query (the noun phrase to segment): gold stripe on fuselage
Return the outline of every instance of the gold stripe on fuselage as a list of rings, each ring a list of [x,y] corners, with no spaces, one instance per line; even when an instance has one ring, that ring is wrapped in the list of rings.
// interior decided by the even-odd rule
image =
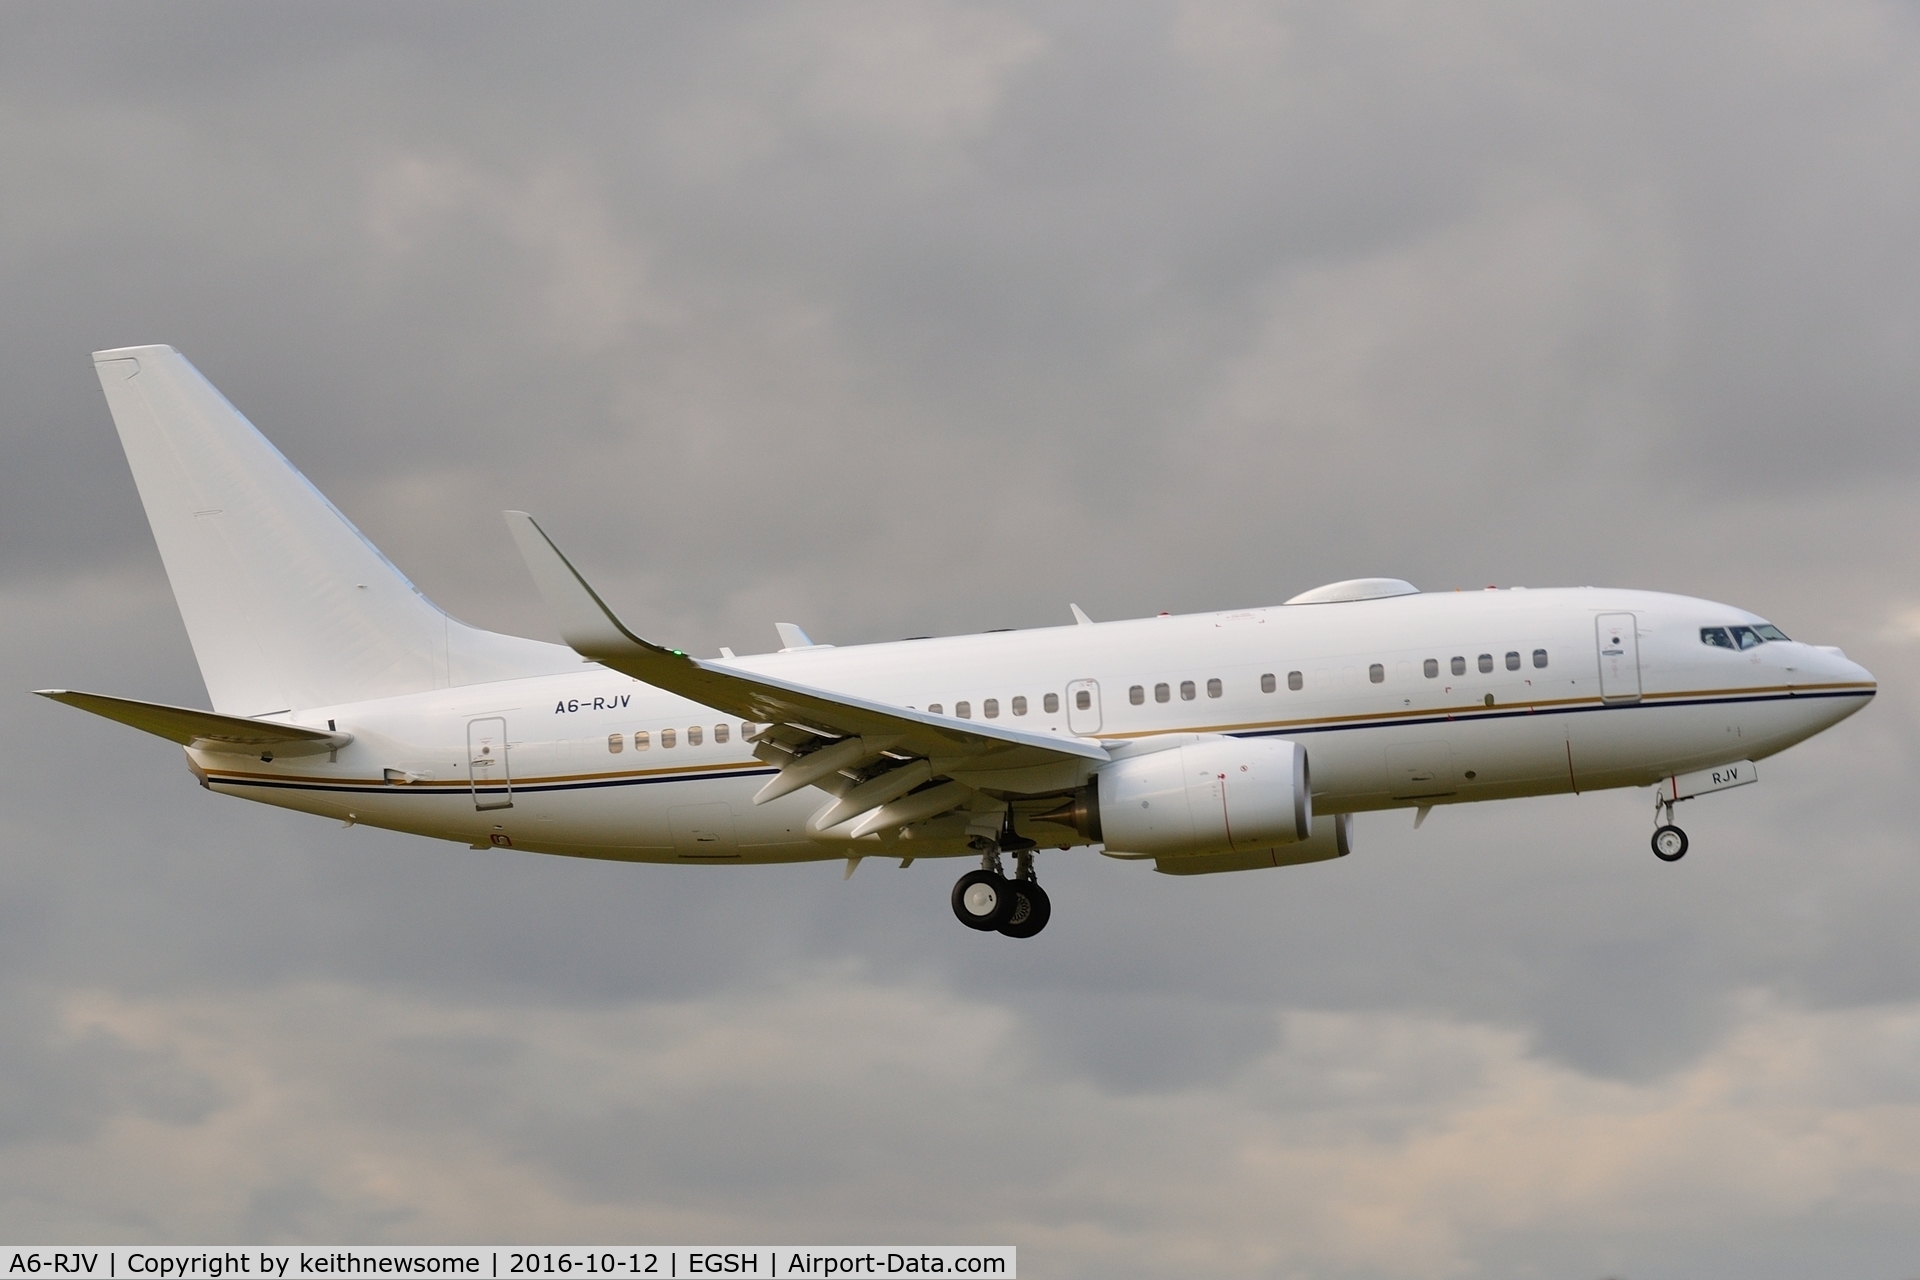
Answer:
[[[749,770],[764,770],[771,767],[755,760],[701,766],[663,767],[658,769],[525,777],[479,782],[484,789],[511,786],[515,789],[565,785],[570,783],[636,780],[667,775],[681,775],[693,780],[710,776],[728,776]],[[212,780],[295,782],[312,783],[320,787],[376,787],[395,791],[430,792],[466,792],[476,785],[472,779],[424,779],[416,781],[390,781],[384,777],[370,778],[322,778],[300,774],[229,770],[206,770],[207,777]]]
[[[1533,713],[1704,699],[1734,700],[1782,695],[1855,692],[1866,697],[1877,693],[1877,683],[1837,683],[1688,690],[1644,694],[1635,702],[1609,703],[1597,697],[1486,703],[1474,702],[1440,707],[1211,725],[1189,726],[1091,735],[1100,741],[1125,741],[1176,734],[1237,733],[1305,731],[1343,726],[1383,726],[1395,722],[1421,723],[1441,719],[1479,719],[1522,712]],[[769,765],[753,759],[719,764],[523,777],[477,784],[485,788],[511,787],[528,789],[587,783],[607,783],[679,775],[690,781],[769,769]],[[206,769],[208,781],[310,783],[317,789],[354,787],[423,793],[466,793],[476,785],[472,778],[390,781],[385,778],[317,778],[309,775]]]

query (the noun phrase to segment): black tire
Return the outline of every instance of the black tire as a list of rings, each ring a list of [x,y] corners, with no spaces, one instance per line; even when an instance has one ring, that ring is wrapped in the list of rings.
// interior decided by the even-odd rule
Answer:
[[[1010,891],[1020,900],[1007,923],[1001,925],[998,931],[1007,937],[1026,938],[1035,936],[1045,928],[1050,918],[1050,897],[1035,881],[1015,881],[1010,884]]]
[[[1007,880],[995,873],[983,869],[964,874],[954,885],[950,901],[955,915],[965,926],[982,931],[996,931],[1013,915],[1020,901]]]
[[[1674,825],[1668,824],[1657,828],[1652,837],[1651,845],[1655,856],[1665,862],[1676,862],[1686,855],[1689,845],[1688,838],[1682,829]]]

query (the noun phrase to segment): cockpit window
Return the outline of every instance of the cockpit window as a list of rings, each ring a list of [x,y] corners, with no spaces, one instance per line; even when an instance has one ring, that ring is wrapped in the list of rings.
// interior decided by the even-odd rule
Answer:
[[[1787,641],[1788,637],[1776,627],[1765,623],[1752,626],[1706,627],[1700,629],[1701,642],[1709,646],[1741,650],[1751,649],[1769,641]]]

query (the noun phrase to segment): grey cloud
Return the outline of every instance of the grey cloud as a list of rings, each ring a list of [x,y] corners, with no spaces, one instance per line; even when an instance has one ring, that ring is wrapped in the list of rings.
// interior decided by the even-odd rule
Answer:
[[[687,10],[15,5],[0,47],[0,396],[0,667],[16,690],[59,684],[193,703],[202,693],[85,353],[114,343],[176,343],[437,601],[478,624],[548,634],[496,513],[530,508],[646,630],[691,647],[770,648],[775,617],[839,642],[1063,621],[1069,598],[1101,617],[1276,601],[1323,580],[1387,571],[1435,588],[1608,581],[1733,599],[1869,663],[1884,689],[1869,713],[1766,767],[1761,788],[1692,803],[1696,853],[1675,869],[1652,864],[1642,797],[1619,794],[1364,819],[1348,863],[1185,884],[1082,854],[1043,856],[1056,921],[1021,950],[952,926],[940,867],[776,868],[713,875],[472,853],[227,802],[195,789],[172,749],[20,695],[5,713],[0,1004],[19,1010],[0,1124],[19,1126],[0,1219],[136,1238],[555,1234],[1004,1231],[1057,1274],[1160,1274],[1197,1255],[1222,1274],[1650,1273],[1680,1258],[1698,1275],[1884,1269],[1915,1199],[1906,1166],[1865,1146],[1778,1146],[1840,1191],[1768,1188],[1710,1157],[1747,1142],[1662,1100],[1676,1082],[1763,1078],[1801,1036],[1830,1047],[1804,1105],[1840,1132],[1875,1104],[1912,1123],[1894,1047],[1920,989],[1910,934],[1915,589],[1912,100],[1920,37],[1906,8],[1868,5],[1612,8],[1188,5]],[[1549,1098],[1529,1121],[1574,1150],[1596,1142],[1590,1091],[1644,1107],[1648,1183],[1703,1207],[1662,1217],[1625,1192],[1529,1198],[1564,1166],[1507,1162],[1502,1100]],[[712,1089],[621,1038],[662,1008],[661,1044],[737,1043],[741,1007],[784,1025],[775,1058],[693,1054]],[[170,1195],[164,1142],[219,1154],[190,1208]],[[58,1030],[88,998],[116,1012],[91,1041]],[[938,1038],[961,1067],[892,1059],[912,1037]],[[1504,1217],[1462,1189],[1479,1179],[1530,1207]],[[872,1024],[809,1029],[808,1012],[864,1009]],[[356,1182],[371,1150],[409,1192]]]
[[[1519,1275],[1549,1263],[1657,1269],[1660,1257],[1804,1262],[1839,1247],[1872,1265],[1897,1256],[1903,1228],[1883,1194],[1906,1178],[1903,1152],[1869,1132],[1872,1117],[1908,1124],[1911,1089],[1882,1077],[1913,1035],[1912,1008],[1816,1015],[1749,1000],[1725,1041],[1675,1077],[1630,1086],[1568,1072],[1529,1056],[1513,1034],[1470,1022],[1402,1015],[1289,1013],[1279,1040],[1212,1085],[1149,1098],[1095,1090],[1022,1053],[993,1002],[814,968],[699,1004],[636,1001],[591,1010],[375,994],[355,987],[295,983],[261,995],[92,1001],[86,1015],[108,1038],[173,1053],[221,1085],[221,1104],[198,1121],[132,1122],[110,1113],[88,1143],[0,1154],[0,1188],[56,1191],[67,1215],[118,1215],[119,1234],[205,1237],[242,1227],[276,1240],[359,1230],[367,1238],[572,1238],[610,1231],[830,1232],[904,1241],[952,1227],[950,1202],[963,1201],[976,1228],[1021,1239],[1028,1263],[1065,1275],[1159,1275],[1203,1260],[1210,1273],[1431,1275],[1469,1265]],[[184,1172],[147,1190],[129,1216],[126,1181],[162,1157]]]

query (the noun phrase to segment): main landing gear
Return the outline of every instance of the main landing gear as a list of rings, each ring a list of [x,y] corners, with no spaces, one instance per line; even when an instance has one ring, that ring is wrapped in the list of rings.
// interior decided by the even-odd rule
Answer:
[[[952,892],[953,911],[962,924],[980,931],[996,931],[1010,937],[1025,938],[1037,935],[1050,920],[1050,899],[1035,878],[1032,852],[1037,843],[1016,833],[1012,808],[1009,804],[997,843],[983,851],[981,868],[960,877]],[[1013,854],[1017,868],[1011,880],[1002,873],[1000,858],[1003,852]]]
[[[1689,847],[1688,837],[1682,829],[1672,822],[1674,801],[1664,797],[1656,798],[1656,828],[1652,835],[1651,846],[1656,857],[1665,862],[1676,862],[1686,855]]]

